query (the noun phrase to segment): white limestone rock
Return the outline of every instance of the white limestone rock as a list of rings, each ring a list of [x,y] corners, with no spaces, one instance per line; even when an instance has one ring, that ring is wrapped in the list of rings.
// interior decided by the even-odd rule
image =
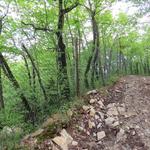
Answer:
[[[93,94],[97,94],[98,92],[98,90],[94,89],[96,90],[92,90],[88,92],[87,91],[87,95]]]
[[[96,112],[94,108],[91,108],[90,111],[90,116],[94,117]]]
[[[95,128],[95,123],[90,120],[89,119],[88,124],[88,125],[91,130],[94,126]]]
[[[63,139],[67,139],[66,140],[69,145],[73,140],[73,138],[69,135],[65,129],[63,129],[60,133],[61,136],[65,138]]]
[[[52,141],[56,144],[61,147],[62,150],[68,150],[68,146],[66,141],[67,140],[62,137],[62,136],[58,136],[52,139]]]
[[[116,106],[116,104],[115,103],[111,103],[107,105],[107,108],[111,108]]]
[[[82,108],[84,111],[87,111],[91,108],[89,106],[83,105]]]
[[[121,128],[119,132],[117,134],[117,142],[122,141],[126,138],[125,131],[125,130]]]
[[[79,145],[78,144],[78,142],[76,141],[72,141],[72,145],[75,146]]]
[[[119,116],[118,111],[116,107],[112,107],[108,109],[107,114],[109,116],[118,116],[118,114]]]
[[[89,103],[92,104],[93,104],[98,100],[94,99],[90,99]]]
[[[104,138],[105,136],[106,138],[106,135],[104,131],[100,131],[102,132],[98,132],[97,135],[97,139],[98,141]]]
[[[109,126],[112,126],[113,122],[114,124],[115,118],[111,117],[109,117],[105,119],[105,124]]]
[[[100,108],[104,108],[105,107],[102,101],[98,101],[98,103],[100,107]]]
[[[67,132],[64,128],[60,133],[61,136],[58,136],[52,139],[52,141],[56,144],[61,147],[62,150],[68,150],[68,145],[72,143],[73,139]]]

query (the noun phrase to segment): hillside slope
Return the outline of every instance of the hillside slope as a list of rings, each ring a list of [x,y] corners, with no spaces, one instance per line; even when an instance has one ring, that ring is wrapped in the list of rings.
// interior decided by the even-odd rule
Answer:
[[[47,139],[39,144],[35,144],[37,145],[32,149],[46,150],[51,149],[55,150],[59,149],[68,150],[105,150],[150,150],[150,77],[132,76],[126,76],[128,77],[121,78],[114,86],[110,87],[103,91],[98,91],[94,90],[87,93],[85,97],[87,104],[78,110],[78,114],[73,115],[71,122],[67,128],[62,130],[55,138],[51,139]]]

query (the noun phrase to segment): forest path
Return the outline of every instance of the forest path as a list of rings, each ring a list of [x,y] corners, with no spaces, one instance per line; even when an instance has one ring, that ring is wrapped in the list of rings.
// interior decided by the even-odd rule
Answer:
[[[53,146],[53,150],[59,149],[70,150],[150,150],[150,77],[132,76],[128,76],[122,78],[113,86],[105,90],[100,92],[95,90],[88,92],[85,98],[87,101],[87,105],[80,109],[78,116],[76,115],[73,117],[70,125],[67,129],[62,131],[61,135],[54,138],[51,143]],[[42,148],[44,144],[39,145],[39,149],[43,149]]]

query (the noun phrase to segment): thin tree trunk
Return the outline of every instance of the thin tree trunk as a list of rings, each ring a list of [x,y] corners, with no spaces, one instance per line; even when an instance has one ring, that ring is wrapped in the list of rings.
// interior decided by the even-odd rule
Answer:
[[[91,83],[94,88],[94,80],[96,72],[96,69],[98,69],[97,66],[98,63],[99,65],[99,69],[101,77],[102,82],[103,86],[105,83],[104,76],[103,72],[101,59],[100,48],[99,33],[98,24],[95,17],[96,13],[95,15],[95,10],[92,10],[92,5],[90,1],[91,0],[87,1],[89,2],[91,15],[91,19],[93,34],[93,40],[92,55],[89,57],[87,66],[85,72],[84,76],[85,78],[85,82],[88,86],[88,73],[90,70],[91,67]]]
[[[41,89],[43,93],[45,101],[48,101],[48,97],[47,96],[46,91],[42,82],[42,81],[39,70],[37,68],[31,55],[28,51],[24,44],[22,44],[22,47],[24,51],[25,51],[28,56],[28,57],[30,60],[34,69],[36,72],[40,86]]]
[[[147,68],[147,73],[149,76],[150,72],[150,67],[149,63],[149,59],[148,56],[146,60]]]
[[[97,65],[95,64],[99,63],[100,74],[101,76],[102,84],[105,85],[104,73],[103,72],[102,67],[102,63],[100,49],[100,43],[99,38],[100,40],[99,33],[98,24],[95,18],[95,14],[93,14],[92,17],[93,35],[93,55],[94,53],[93,57],[92,64],[93,78],[97,68],[96,67]]]
[[[88,74],[90,70],[92,58],[92,56],[90,56],[88,60],[88,61],[84,75],[84,79],[85,85],[88,89],[89,88],[88,75]]]
[[[108,69],[108,76],[110,76],[111,72],[112,59],[112,47],[109,52],[109,56]]]
[[[105,36],[105,31],[102,30],[102,39],[104,52],[104,77],[106,81],[106,79],[108,74],[107,65],[107,54],[106,49]]]
[[[74,67],[75,69],[75,41],[71,28],[69,21],[69,17],[67,13],[66,15],[66,20],[68,25],[69,31],[71,37],[72,51],[73,60],[71,70],[70,68],[70,73],[73,75],[71,77],[73,78],[71,78],[74,86],[76,83],[75,71]],[[71,66],[71,62],[70,60],[70,64]],[[76,90],[75,88],[74,90]]]
[[[131,56],[130,59],[130,73],[133,74],[133,64]]]
[[[0,62],[0,111],[3,107],[4,109],[4,104],[3,93],[3,89],[2,76],[2,62]]]
[[[36,75],[35,70],[36,69],[32,68],[32,82],[33,92],[36,92]]]
[[[18,82],[14,76],[11,70],[2,54],[1,52],[0,55],[0,62],[2,62],[2,66],[4,73],[13,85],[15,89],[19,91],[19,95],[22,100],[22,102],[24,106],[28,112],[28,120],[29,118],[32,122],[33,124],[35,119],[33,118],[35,117],[34,114],[35,116],[34,112],[33,112],[31,107],[27,99],[21,90],[20,86]]]
[[[28,62],[26,58],[26,56],[22,55],[24,60],[26,69],[27,71],[29,83],[30,87],[32,87],[32,82],[31,75],[29,67]]]
[[[76,68],[75,66],[76,70],[75,68],[76,72],[75,70],[76,74],[76,93],[78,97],[80,94],[80,85],[79,72],[79,44],[78,46],[79,42],[78,38],[76,38],[75,43],[75,62],[76,66],[75,64]]]
[[[4,104],[3,93],[3,89],[2,76],[2,71],[1,73],[2,67],[2,61],[0,61],[0,109],[3,108],[4,108]],[[1,36],[2,28],[2,19],[0,19],[0,34]]]

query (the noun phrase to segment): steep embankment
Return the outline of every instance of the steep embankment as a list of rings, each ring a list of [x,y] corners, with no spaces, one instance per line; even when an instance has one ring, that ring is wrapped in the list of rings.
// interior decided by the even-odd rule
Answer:
[[[85,97],[86,102],[87,100],[87,105],[78,110],[78,113],[74,111],[71,122],[67,129],[63,129],[55,138],[51,139],[47,139],[43,142],[39,144],[34,144],[36,145],[34,149],[45,150],[51,149],[55,150],[59,149],[68,150],[105,150],[150,150],[150,77],[128,76],[123,78],[113,86],[103,91],[98,91],[94,90],[89,92]]]

